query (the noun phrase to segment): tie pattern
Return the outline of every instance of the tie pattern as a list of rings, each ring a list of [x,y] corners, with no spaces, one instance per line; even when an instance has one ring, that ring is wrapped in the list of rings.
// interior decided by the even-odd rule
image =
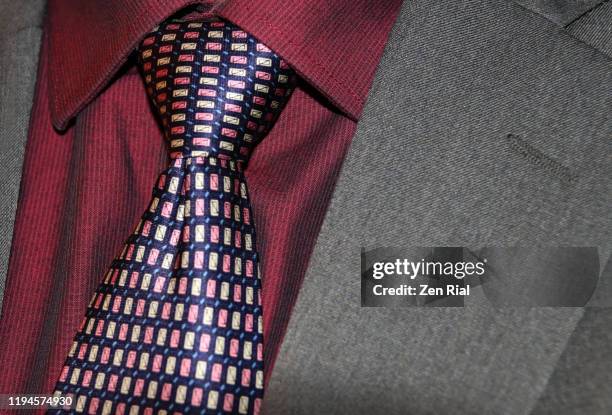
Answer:
[[[119,256],[115,259],[89,304],[85,318],[75,338],[56,387],[56,394],[73,396],[73,411],[91,414],[259,413],[263,396],[263,342],[261,286],[254,226],[243,172],[253,148],[268,132],[291,93],[294,77],[292,70],[272,51],[245,32],[227,22],[208,17],[202,21],[172,21],[157,28],[142,41],[139,50],[139,60],[147,91],[160,118],[169,147],[171,165],[159,175],[151,202]]]

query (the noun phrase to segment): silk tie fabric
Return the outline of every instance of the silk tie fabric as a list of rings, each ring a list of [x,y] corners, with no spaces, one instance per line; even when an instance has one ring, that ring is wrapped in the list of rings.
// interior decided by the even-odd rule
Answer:
[[[55,389],[57,395],[73,397],[73,411],[92,414],[130,414],[227,413],[256,414],[260,411],[263,395],[263,340],[261,286],[255,232],[244,173],[250,153],[273,125],[292,91],[294,73],[282,59],[247,33],[227,22],[209,17],[201,20],[171,21],[157,28],[142,41],[138,53],[147,91],[159,116],[169,148],[170,166],[160,174],[149,206],[92,298],[84,320],[75,338]],[[65,409],[50,410],[61,414]]]

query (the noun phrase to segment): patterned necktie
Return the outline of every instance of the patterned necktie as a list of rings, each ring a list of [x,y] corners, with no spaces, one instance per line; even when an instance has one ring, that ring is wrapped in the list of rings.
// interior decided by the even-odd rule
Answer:
[[[227,22],[209,18],[204,21],[174,21],[158,27],[144,39],[139,48],[140,62],[147,90],[160,117],[169,146],[171,163],[160,175],[149,207],[92,298],[84,320],[75,338],[56,388],[56,394],[72,395],[75,411],[93,414],[259,413],[263,395],[263,361],[261,288],[253,220],[243,171],[253,148],[268,132],[291,93],[294,77],[292,70],[273,52],[248,34]]]

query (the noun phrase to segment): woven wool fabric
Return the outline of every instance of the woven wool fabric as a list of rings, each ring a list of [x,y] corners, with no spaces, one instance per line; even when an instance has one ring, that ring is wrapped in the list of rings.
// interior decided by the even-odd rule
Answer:
[[[209,16],[205,21],[173,21],[162,26],[144,39],[138,51],[148,93],[160,116],[169,145],[171,164],[159,177],[150,205],[93,297],[85,319],[74,341],[56,389],[63,396],[72,395],[78,412],[117,414],[156,411],[257,414],[260,410],[263,396],[263,321],[261,299],[261,286],[255,235],[244,170],[253,149],[267,134],[291,93],[294,80],[293,71],[271,50],[237,27]]]

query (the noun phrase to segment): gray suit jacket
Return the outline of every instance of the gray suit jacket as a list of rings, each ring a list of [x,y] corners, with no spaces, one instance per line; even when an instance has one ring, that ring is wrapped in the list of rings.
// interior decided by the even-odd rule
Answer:
[[[29,0],[19,1],[1,0],[0,5],[0,178],[0,210],[1,214],[0,219],[0,311],[12,238],[12,232],[20,186],[21,172],[37,70],[38,55],[42,31],[42,22],[45,0]]]
[[[448,414],[605,414],[612,412],[612,360],[610,354],[612,315],[609,308],[573,309],[493,309],[487,306],[466,309],[360,308],[360,249],[384,246],[566,245],[599,246],[602,258],[609,257],[611,189],[610,143],[612,119],[612,2],[599,0],[568,1],[524,0],[440,1],[412,0],[405,2],[382,59],[364,114],[348,155],[266,393],[266,414]],[[0,273],[4,277],[20,176],[20,168],[34,83],[42,0],[16,3],[0,0],[0,17],[13,16],[0,27],[0,108],[3,188],[0,248]],[[544,158],[528,157],[535,150]],[[519,147],[511,137],[520,137]]]
[[[553,414],[612,413],[612,361],[607,351],[612,343],[610,309],[569,309],[415,308],[393,309],[360,307],[360,249],[387,246],[463,246],[572,245],[601,246],[604,254],[611,239],[611,172],[610,143],[612,128],[612,2],[575,2],[445,1],[412,0],[405,2],[389,41],[340,178],[268,388],[265,410],[272,414]],[[544,155],[544,160],[526,156],[535,149]],[[512,137],[521,137],[518,148]]]

